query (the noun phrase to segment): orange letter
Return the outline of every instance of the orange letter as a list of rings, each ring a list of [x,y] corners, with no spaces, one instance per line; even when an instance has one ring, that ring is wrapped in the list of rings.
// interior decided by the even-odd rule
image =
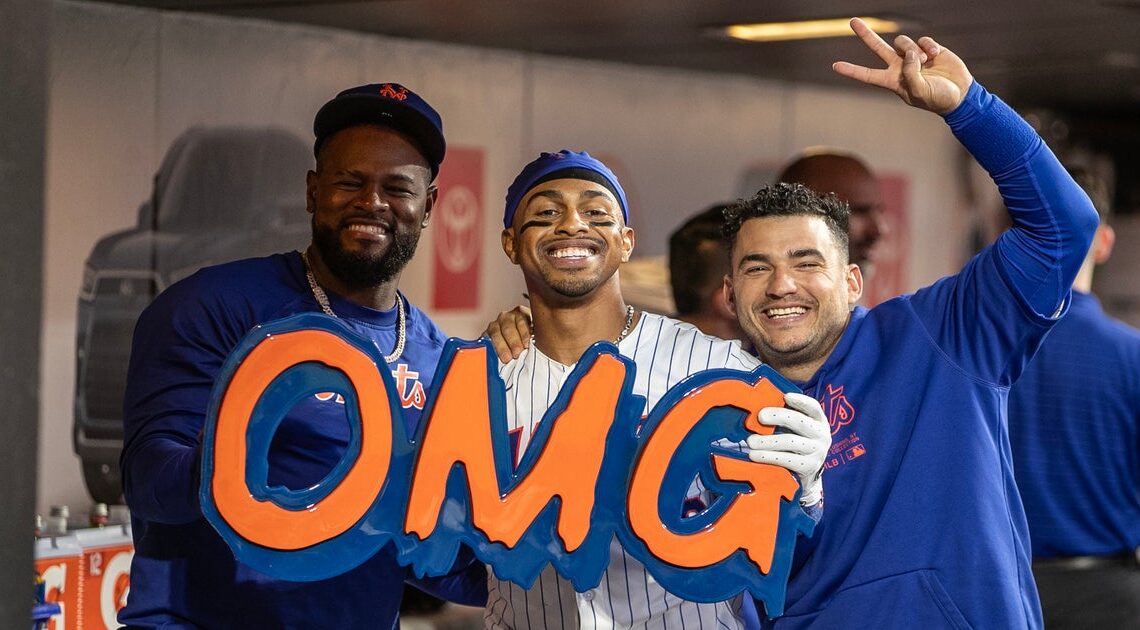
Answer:
[[[432,408],[414,470],[404,530],[426,540],[435,529],[446,492],[446,480],[456,462],[464,464],[470,495],[471,522],[491,540],[513,548],[542,509],[556,496],[562,499],[556,527],[567,552],[575,550],[586,538],[595,501],[594,492],[604,452],[605,438],[613,421],[625,375],[624,365],[613,356],[601,354],[576,385],[565,409],[555,420],[544,419],[543,424],[552,423],[548,440],[540,445],[542,452],[520,483],[505,494],[501,491],[496,474],[490,422],[505,422],[506,418],[491,418],[488,392],[486,347],[459,349],[451,363]]]
[[[253,348],[234,373],[218,411],[214,447],[212,491],[218,514],[243,538],[258,545],[281,550],[297,550],[323,542],[348,530],[362,517],[378,495],[386,479],[392,450],[391,416],[386,389],[376,365],[367,355],[332,333],[319,330],[301,330],[268,337]],[[333,491],[320,501],[304,510],[286,510],[270,501],[255,500],[245,482],[247,451],[246,434],[254,408],[262,394],[275,378],[290,367],[306,361],[317,361],[343,371],[355,388],[361,419],[361,444],[358,457]]]
[[[748,411],[745,427],[754,432],[768,434],[774,430],[757,422],[756,416],[761,407],[784,406],[784,395],[770,382],[763,378],[755,386],[736,380],[713,381],[686,394],[662,419],[648,438],[634,471],[627,500],[629,521],[633,532],[659,560],[684,568],[699,568],[712,565],[742,548],[765,575],[772,565],[780,513],[780,497],[791,500],[798,486],[792,474],[784,468],[712,454],[714,470],[721,479],[747,482],[753,491],[738,495],[717,521],[701,531],[685,535],[675,534],[664,526],[658,508],[659,492],[673,455],[691,429],[713,408],[729,406]]]

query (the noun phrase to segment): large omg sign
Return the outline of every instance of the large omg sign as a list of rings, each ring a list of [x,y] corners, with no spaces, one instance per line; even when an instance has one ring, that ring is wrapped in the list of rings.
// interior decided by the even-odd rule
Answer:
[[[229,357],[216,384],[204,434],[200,497],[205,515],[243,563],[277,578],[302,581],[325,579],[353,569],[391,541],[401,561],[421,575],[442,574],[453,566],[460,543],[467,545],[502,578],[529,587],[548,562],[581,592],[599,584],[613,536],[669,591],[692,601],[721,601],[745,590],[764,601],[769,615],[781,614],[796,533],[810,534],[814,524],[799,508],[796,477],[783,468],[755,463],[736,450],[718,445],[773,431],[756,420],[762,407],[780,406],[791,385],[765,366],[749,373],[714,369],[682,380],[642,419],[645,400],[631,393],[635,366],[610,343],[598,343],[585,353],[543,419],[517,467],[512,460],[505,410],[505,394],[489,344],[452,339],[446,344],[417,434],[407,436],[394,380],[375,344],[330,317],[303,314],[256,327]],[[283,417],[301,400],[325,391],[343,396],[352,438],[342,460],[315,486],[297,490],[267,484],[269,446]],[[688,488],[697,476],[715,499],[695,515],[684,510]]]

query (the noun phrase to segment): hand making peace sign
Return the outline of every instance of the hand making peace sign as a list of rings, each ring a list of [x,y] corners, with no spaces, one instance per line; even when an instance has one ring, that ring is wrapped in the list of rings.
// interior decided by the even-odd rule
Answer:
[[[973,80],[963,61],[955,54],[925,35],[916,42],[906,35],[897,35],[893,48],[859,18],[851,18],[850,27],[874,53],[888,65],[884,69],[874,69],[842,61],[833,63],[833,68],[837,73],[865,83],[891,90],[909,105],[940,114],[950,113],[962,102]]]

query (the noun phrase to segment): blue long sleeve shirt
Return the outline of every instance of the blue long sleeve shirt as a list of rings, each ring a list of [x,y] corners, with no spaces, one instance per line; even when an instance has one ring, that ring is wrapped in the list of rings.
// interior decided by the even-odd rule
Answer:
[[[130,626],[176,628],[396,628],[405,580],[446,599],[481,606],[486,598],[486,569],[466,553],[449,575],[420,579],[398,564],[391,544],[347,574],[316,582],[288,582],[271,578],[236,561],[230,549],[203,517],[198,498],[200,459],[199,441],[214,380],[230,352],[255,325],[298,313],[321,311],[309,290],[300,256],[295,252],[209,267],[170,287],[141,315],[135,331],[125,399],[122,468],[124,492],[131,511],[135,548],[128,601],[119,619]],[[268,485],[302,489],[322,479],[344,454],[350,437],[342,398],[320,394],[297,404],[279,426],[269,452]],[[417,424],[446,337],[423,312],[407,302],[407,342],[401,358],[391,365],[409,430]],[[375,342],[384,354],[395,345],[396,311],[375,311],[329,295],[332,308],[346,324]]]

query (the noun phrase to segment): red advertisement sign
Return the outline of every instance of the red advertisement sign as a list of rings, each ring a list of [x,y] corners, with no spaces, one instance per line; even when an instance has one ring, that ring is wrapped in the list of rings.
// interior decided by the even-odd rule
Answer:
[[[483,221],[482,198],[483,168],[484,150],[471,148],[449,148],[446,159],[438,176],[439,196],[433,211],[432,226],[434,242],[433,285],[432,307],[436,309],[473,309],[478,307]]]
[[[888,228],[877,247],[874,266],[869,274],[865,272],[864,294],[861,304],[869,308],[879,303],[908,291],[906,273],[909,249],[909,229],[907,205],[908,179],[906,175],[881,175],[878,177],[883,197],[883,220]]]

